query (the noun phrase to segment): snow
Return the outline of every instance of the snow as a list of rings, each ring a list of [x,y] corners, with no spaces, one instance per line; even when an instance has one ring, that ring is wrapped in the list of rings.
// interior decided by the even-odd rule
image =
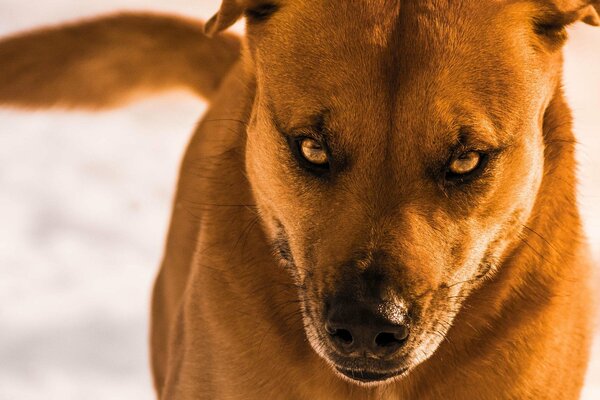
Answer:
[[[149,99],[115,111],[99,113],[71,112],[41,112],[29,113],[0,109],[0,327],[0,400],[55,399],[152,399],[153,394],[149,371],[147,329],[151,286],[162,252],[179,161],[190,133],[205,107],[202,102],[184,93],[172,93]],[[596,255],[600,255],[600,76],[600,31],[578,25],[572,32],[572,40],[567,48],[566,87],[570,103],[574,109],[578,134],[581,184],[580,199],[587,229]],[[159,10],[206,18],[219,8],[218,0],[116,0],[92,1],[56,0],[30,3],[14,0],[0,0],[0,35],[40,25],[122,9]],[[587,385],[582,399],[600,399],[600,349],[595,348]]]

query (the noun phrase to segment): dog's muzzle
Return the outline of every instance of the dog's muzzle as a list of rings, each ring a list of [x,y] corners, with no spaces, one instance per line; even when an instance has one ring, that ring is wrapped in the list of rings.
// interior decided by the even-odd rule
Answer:
[[[377,382],[386,380],[405,372],[406,368],[399,366],[397,360],[410,335],[410,328],[408,318],[404,309],[399,305],[382,302],[371,302],[354,300],[347,297],[334,297],[326,306],[324,329],[327,343],[332,350],[337,371],[351,379],[362,382]]]

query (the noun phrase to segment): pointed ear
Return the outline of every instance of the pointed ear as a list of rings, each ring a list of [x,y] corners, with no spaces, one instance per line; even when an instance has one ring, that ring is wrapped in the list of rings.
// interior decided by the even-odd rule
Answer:
[[[599,17],[600,9],[600,0],[596,0],[582,9],[582,14],[580,20],[585,23],[594,26],[600,26],[600,15]]]
[[[220,10],[209,20],[206,23],[204,27],[205,34],[209,37],[228,28],[236,22],[243,15],[245,8],[245,1],[241,0],[223,0]]]
[[[560,15],[560,23],[563,25],[568,25],[580,21],[590,25],[596,26],[600,26],[600,0],[542,0],[550,9]]]
[[[245,14],[248,23],[256,23],[266,21],[274,12],[278,10],[281,0],[223,0],[221,7],[216,15],[206,22],[204,29],[206,35],[211,36],[228,28],[240,19]]]

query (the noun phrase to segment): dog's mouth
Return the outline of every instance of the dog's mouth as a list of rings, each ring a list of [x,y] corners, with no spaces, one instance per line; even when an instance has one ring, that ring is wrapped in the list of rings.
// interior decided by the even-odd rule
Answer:
[[[362,383],[366,384],[373,383],[381,383],[401,375],[407,372],[408,368],[402,368],[398,370],[382,372],[378,371],[363,370],[359,369],[348,369],[340,367],[335,367],[336,371],[343,375],[346,378]]]
[[[326,285],[311,275],[305,276],[306,270],[296,267],[285,231],[280,227],[273,244],[277,254],[294,279],[298,292],[305,332],[309,343],[340,378],[361,385],[376,386],[403,379],[433,354],[444,339],[456,312],[456,303],[460,297],[460,285],[448,285],[438,288],[433,288],[392,301],[376,302],[367,297],[357,297],[343,286],[323,289]]]
[[[332,341],[331,334],[327,331],[316,327],[324,324],[314,323],[309,310],[305,327],[311,344],[341,378],[356,384],[373,386],[387,383],[406,376],[412,368],[414,359],[413,352],[415,344],[408,340],[406,345],[395,353],[375,355],[364,349],[358,349],[347,354],[342,354]]]
[[[338,373],[343,379],[349,380],[354,383],[378,385],[396,379],[400,379],[409,373],[413,366],[413,359],[411,349],[405,349],[398,354],[392,355],[389,357],[379,357],[363,353],[363,352],[347,355],[342,355],[332,347],[330,342],[319,338],[317,348],[321,348],[321,354],[328,362],[334,371]]]
[[[401,343],[382,343],[382,349],[372,348],[354,347],[350,338],[346,338],[346,343],[336,344],[337,338],[324,328],[326,321],[321,312],[315,309],[313,302],[307,301],[306,296],[301,296],[304,304],[304,325],[310,344],[335,372],[341,378],[355,384],[371,386],[377,386],[404,379],[419,365],[427,359],[434,353],[447,333],[432,320],[426,319],[424,324],[422,317],[415,316],[410,327],[410,334]],[[431,331],[437,334],[427,334]],[[379,335],[375,339],[376,345]]]

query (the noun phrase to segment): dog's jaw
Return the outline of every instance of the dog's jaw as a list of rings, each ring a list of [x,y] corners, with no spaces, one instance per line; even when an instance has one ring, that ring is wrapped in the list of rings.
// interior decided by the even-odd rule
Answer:
[[[296,263],[287,232],[280,221],[273,219],[272,224],[275,228],[275,234],[270,242],[280,265],[289,273],[297,292],[301,311],[304,330],[309,343],[318,356],[326,363],[337,376],[345,381],[361,386],[372,387],[385,385],[402,380],[410,375],[413,370],[433,356],[443,342],[447,340],[447,335],[453,324],[455,318],[460,311],[463,303],[470,293],[492,277],[498,269],[498,257],[495,251],[485,255],[479,264],[472,278],[442,283],[439,287],[428,290],[418,296],[421,302],[431,304],[429,309],[436,311],[436,315],[419,318],[419,323],[416,327],[417,331],[409,343],[408,350],[402,354],[394,365],[388,365],[384,368],[367,369],[346,363],[337,356],[328,345],[327,334],[322,328],[325,324],[320,305],[314,298],[319,298],[310,281],[311,274],[308,268],[300,268]],[[503,246],[498,245],[496,251],[502,253],[506,247],[506,240],[497,239]]]

